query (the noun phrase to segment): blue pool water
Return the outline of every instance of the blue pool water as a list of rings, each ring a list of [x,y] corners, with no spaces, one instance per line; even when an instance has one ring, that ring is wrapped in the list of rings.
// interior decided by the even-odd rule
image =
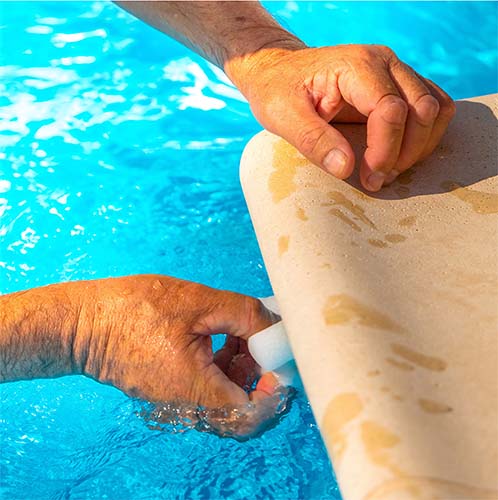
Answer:
[[[244,100],[215,67],[108,3],[0,2],[0,294],[60,281],[143,273],[164,273],[258,296],[270,295],[271,290],[238,181],[238,161],[245,142],[259,129]],[[249,499],[340,499],[320,436],[305,396],[300,393],[280,423],[260,437],[243,443],[193,431],[174,433],[151,431],[136,414],[137,405],[117,390],[80,377],[12,383],[0,386],[1,412],[0,497],[8,499]],[[311,45],[346,43],[381,43],[391,46],[402,59],[445,88],[455,99],[497,91],[497,4],[476,2],[436,3],[336,3],[275,2],[266,5],[284,23]]]

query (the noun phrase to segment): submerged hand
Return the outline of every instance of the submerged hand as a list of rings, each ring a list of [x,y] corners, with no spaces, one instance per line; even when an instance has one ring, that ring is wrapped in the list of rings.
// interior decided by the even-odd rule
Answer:
[[[346,45],[337,47],[284,49],[275,48],[263,49],[228,62],[226,66],[227,73],[246,96],[256,117],[265,128],[287,140],[314,163],[339,178],[344,179],[351,175],[355,162],[353,150],[343,135],[328,122],[332,121],[367,122],[367,147],[360,165],[360,180],[367,190],[376,191],[432,152],[442,137],[455,112],[455,106],[450,97],[434,83],[422,77],[404,63],[388,47],[371,45]]]
[[[78,332],[76,351],[84,349],[87,339],[92,338],[83,372],[102,382],[112,384],[130,395],[154,402],[170,402],[200,405],[210,408],[243,406],[251,401],[256,405],[275,404],[265,402],[270,398],[269,389],[247,392],[257,376],[258,367],[248,352],[247,339],[253,334],[269,326],[278,319],[259,300],[235,293],[217,290],[198,284],[159,275],[142,275],[100,281],[91,300],[98,305],[86,326]],[[211,334],[228,333],[224,347],[213,356]],[[255,427],[262,422],[244,420],[244,426]],[[255,429],[251,428],[234,430],[245,434]],[[267,407],[262,416],[269,418]]]
[[[274,415],[280,401],[272,393],[277,384],[269,374],[261,378],[256,390],[248,391],[258,374],[258,366],[248,352],[247,339],[253,334],[269,326],[278,319],[259,300],[235,293],[217,290],[195,283],[159,275],[138,275],[120,278],[64,283],[0,297],[0,381],[42,377],[54,377],[69,374],[84,374],[104,383],[113,385],[131,396],[154,402],[191,405],[215,409],[222,407],[247,410],[247,417],[229,422],[223,412],[219,414],[226,431],[236,434],[252,434],[266,420]],[[224,348],[213,354],[210,334],[229,333]],[[220,423],[211,414],[214,430]]]

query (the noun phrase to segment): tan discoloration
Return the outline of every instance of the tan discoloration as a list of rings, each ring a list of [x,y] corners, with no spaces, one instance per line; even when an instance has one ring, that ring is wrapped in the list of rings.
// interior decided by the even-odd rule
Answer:
[[[331,269],[332,267],[330,263],[324,263],[320,266],[323,268]]]
[[[338,218],[344,222],[349,226],[356,231],[361,232],[361,230],[360,226],[343,213],[340,209],[336,208],[333,208],[329,211],[331,215],[333,215]]]
[[[290,237],[288,235],[284,235],[279,237],[278,242],[278,253],[280,257],[286,252],[288,251]]]
[[[371,202],[375,200],[375,199],[361,191],[353,188],[353,189],[350,190],[350,194],[351,193],[355,196],[363,201],[370,203]]]
[[[467,289],[469,287],[475,287],[482,286],[491,287],[496,291],[496,281],[493,276],[489,274],[479,273],[471,271],[456,273],[451,276],[451,280],[453,285]]]
[[[372,377],[380,375],[380,370],[374,370],[367,372],[367,376]]]
[[[481,488],[465,484],[431,477],[404,476],[386,480],[369,492],[364,498],[364,500],[413,500],[417,499],[424,500],[444,500],[454,499],[465,500],[494,500],[498,499],[498,491]]]
[[[414,225],[416,221],[416,216],[408,216],[398,221],[399,226],[406,227],[410,227]]]
[[[357,323],[363,326],[381,330],[384,330],[400,334],[405,333],[405,330],[386,315],[372,308],[345,294],[338,294],[329,296],[323,310],[323,316],[327,325],[341,325],[351,323]]]
[[[363,408],[363,404],[357,394],[353,393],[343,393],[333,398],[329,403],[325,412],[322,423],[322,428],[325,438],[335,460],[340,460],[347,446],[347,441],[344,433],[344,429],[346,425],[354,420],[361,412]]]
[[[389,234],[385,235],[385,237],[386,240],[392,243],[398,243],[402,242],[406,240],[406,237],[400,234]]]
[[[388,429],[377,423],[372,421],[364,421],[361,425],[361,438],[368,458],[375,464],[382,467],[387,467],[396,473],[400,471],[395,467],[391,465],[389,457],[388,451],[397,445],[400,441],[399,437]]]
[[[385,242],[381,240],[375,239],[367,239],[368,243],[372,246],[380,248],[384,248],[388,247],[388,244]]]
[[[448,191],[453,195],[465,203],[470,205],[475,212],[481,214],[494,214],[498,213],[498,194],[479,191],[466,187],[464,187],[457,183],[452,181],[446,181],[441,184],[442,188]]]
[[[359,205],[355,204],[348,199],[344,194],[339,191],[332,191],[327,194],[331,200],[333,205],[338,205],[344,208],[348,212],[355,218],[371,228],[376,229],[375,225],[365,214],[364,208]]]
[[[451,407],[443,403],[427,399],[421,398],[418,401],[419,405],[424,412],[435,414],[448,413],[454,411]]]
[[[273,170],[270,175],[268,181],[268,187],[272,195],[272,198],[275,203],[282,201],[296,191],[297,187],[294,180],[298,167],[304,166],[309,163],[295,148],[282,139],[276,142],[273,147],[274,152],[273,157]]]
[[[432,371],[443,371],[447,368],[447,363],[443,360],[437,357],[429,356],[413,350],[403,345],[397,344],[391,344],[391,348],[393,352],[397,355],[418,366]]]
[[[413,371],[414,367],[411,365],[407,363],[403,362],[401,362],[392,358],[386,358],[386,361],[397,368],[398,368],[405,371]]]
[[[306,221],[309,219],[304,209],[300,207],[298,207],[296,211],[296,216],[301,220]]]

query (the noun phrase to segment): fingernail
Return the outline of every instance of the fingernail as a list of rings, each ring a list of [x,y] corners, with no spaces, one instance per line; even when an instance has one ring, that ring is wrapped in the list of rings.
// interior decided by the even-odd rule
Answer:
[[[390,184],[397,178],[400,173],[400,172],[395,169],[392,169],[386,177],[385,182],[385,184]]]
[[[269,395],[272,395],[275,391],[279,384],[278,380],[275,375],[271,372],[265,372],[257,383],[256,390],[264,392]]]
[[[367,186],[369,190],[374,191],[379,191],[386,179],[386,175],[382,172],[374,172],[368,177],[367,182]]]
[[[347,155],[339,149],[335,148],[330,151],[325,157],[323,161],[323,165],[326,170],[333,175],[341,179],[344,175],[348,159]]]

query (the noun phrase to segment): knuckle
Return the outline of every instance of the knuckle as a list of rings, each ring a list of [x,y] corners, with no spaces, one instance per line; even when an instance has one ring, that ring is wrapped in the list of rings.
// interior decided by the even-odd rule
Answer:
[[[431,125],[438,115],[440,110],[440,106],[438,100],[431,95],[427,94],[418,99],[414,106],[415,114],[419,123],[424,126],[428,126]]]
[[[265,309],[264,305],[259,299],[248,296],[243,297],[244,303],[244,314],[247,319],[249,327],[252,330]]]
[[[403,126],[406,120],[408,112],[408,106],[406,102],[400,97],[395,95],[388,95],[383,98],[379,104],[382,106],[381,110],[381,114],[384,120],[393,125]]]
[[[440,105],[440,109],[439,114],[442,118],[449,122],[453,119],[456,113],[456,106],[454,102],[451,98],[448,97],[444,99],[444,100]]]
[[[389,60],[393,59],[397,59],[397,57],[394,51],[389,47],[385,45],[380,44],[375,46],[377,51],[386,59]]]
[[[317,152],[318,147],[325,133],[324,127],[318,126],[320,127],[306,127],[300,130],[297,135],[297,143],[296,145],[300,152],[306,156],[311,157],[315,156]]]
[[[261,321],[268,321],[274,323],[280,319],[280,316],[268,309],[261,300],[251,297],[246,297],[245,309],[246,313],[246,317],[249,318],[249,325],[252,330],[258,330],[257,325],[261,323]]]

